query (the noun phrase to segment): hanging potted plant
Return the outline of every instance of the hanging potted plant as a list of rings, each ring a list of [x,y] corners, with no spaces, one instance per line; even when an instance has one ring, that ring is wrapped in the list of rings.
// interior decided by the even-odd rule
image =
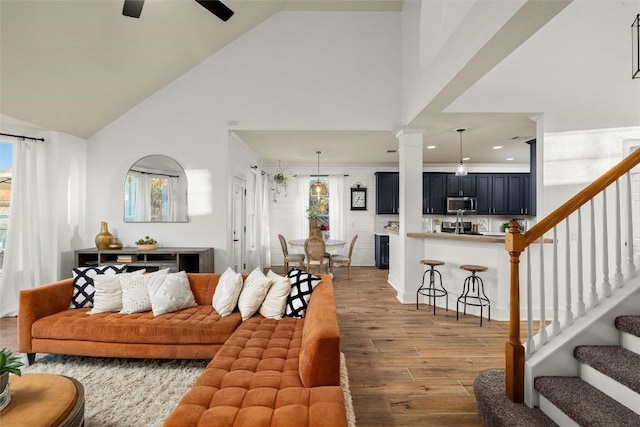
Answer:
[[[277,203],[277,199],[280,194],[283,194],[286,198],[287,194],[287,190],[288,178],[284,171],[280,166],[280,160],[278,170],[271,179],[272,185],[271,189],[273,193],[274,198],[273,199],[274,203]]]

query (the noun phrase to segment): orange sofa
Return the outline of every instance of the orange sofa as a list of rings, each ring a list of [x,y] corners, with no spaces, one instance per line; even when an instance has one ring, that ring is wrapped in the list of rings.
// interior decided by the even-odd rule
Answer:
[[[211,302],[220,273],[189,273],[188,278],[197,303],[195,307],[154,317],[151,312],[132,314],[102,313],[89,316],[86,309],[68,309],[74,286],[69,279],[21,292],[18,316],[19,351],[27,353],[31,364],[37,352],[107,357],[212,359],[208,366],[165,423],[165,427],[206,425],[227,426],[326,426],[339,427],[347,425],[343,395],[340,385],[340,336],[331,277],[324,275],[313,293],[304,319],[286,318],[279,320],[268,319],[258,314],[243,322],[237,310],[222,319],[213,308]]]

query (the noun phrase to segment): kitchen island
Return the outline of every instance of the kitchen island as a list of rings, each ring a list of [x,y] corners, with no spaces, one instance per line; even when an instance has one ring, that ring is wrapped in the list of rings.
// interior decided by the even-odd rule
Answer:
[[[485,266],[489,270],[479,274],[484,283],[485,293],[491,301],[491,320],[509,320],[509,288],[510,262],[509,255],[505,248],[505,235],[497,232],[490,235],[457,234],[424,232],[408,232],[406,237],[423,240],[423,251],[415,256],[417,264],[422,259],[431,259],[443,261],[444,265],[437,267],[441,274],[444,287],[448,291],[449,309],[455,313],[457,297],[462,293],[464,279],[470,274],[460,269],[462,264],[473,264]],[[405,284],[404,288],[406,292],[397,296],[404,303],[416,303],[416,292],[422,279],[421,275],[416,283]],[[398,289],[393,282],[394,270],[400,268],[400,260],[394,258],[394,239],[390,235],[390,284]],[[521,280],[526,278],[526,260],[524,257],[520,264]],[[479,308],[467,306],[467,314],[479,315]],[[445,298],[438,298],[436,304],[440,307],[445,307]],[[420,296],[419,302],[426,304],[428,298]],[[430,312],[424,306],[425,316]],[[483,312],[486,319],[487,313],[486,307]],[[460,305],[461,313],[464,307]]]

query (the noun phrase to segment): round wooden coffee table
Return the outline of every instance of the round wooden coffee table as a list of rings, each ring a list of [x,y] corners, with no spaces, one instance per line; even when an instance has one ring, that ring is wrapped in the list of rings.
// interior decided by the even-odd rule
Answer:
[[[0,413],[0,425],[4,426],[27,427],[51,426],[68,427],[78,427],[84,425],[84,389],[81,383],[72,378],[60,375],[40,373],[32,373],[19,376],[10,376],[11,401]]]

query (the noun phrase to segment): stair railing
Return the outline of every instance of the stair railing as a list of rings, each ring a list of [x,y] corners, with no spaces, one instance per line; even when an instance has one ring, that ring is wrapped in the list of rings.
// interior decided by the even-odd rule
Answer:
[[[525,360],[532,354],[573,322],[574,318],[583,315],[597,304],[600,299],[608,297],[615,288],[623,286],[626,280],[636,274],[633,244],[633,214],[631,170],[640,163],[640,150],[635,150],[615,166],[528,230],[522,234],[519,222],[512,221],[505,239],[505,247],[510,257],[510,315],[509,340],[505,346],[506,395],[513,402],[520,403],[524,402]],[[526,345],[521,342],[520,256],[527,249],[526,282],[527,337]],[[626,193],[624,215],[621,208],[620,181],[623,181]],[[585,288],[583,267],[587,267],[589,304],[585,304]],[[626,272],[622,272],[623,251],[626,256]],[[534,336],[534,320],[539,323],[538,335]],[[607,193],[614,191],[614,200],[607,202]],[[543,248],[549,244],[553,245],[551,256]],[[537,278],[538,292],[534,294],[533,280]],[[624,221],[626,232],[623,239],[621,225]],[[614,271],[612,284],[609,277],[610,269]],[[601,230],[596,234],[596,223],[601,224]],[[603,279],[598,289],[598,272]],[[588,227],[583,227],[583,219],[586,215]],[[609,219],[608,210],[613,210],[614,217]],[[559,277],[563,278],[564,286],[560,288]],[[532,249],[531,244],[537,244],[538,251]],[[546,302],[550,297],[552,304],[548,308]],[[583,258],[583,249],[587,249],[588,255]],[[614,254],[612,259],[609,254],[611,246]],[[544,237],[552,231],[553,238]],[[544,267],[551,261],[552,269]],[[583,234],[589,239],[583,240]]]

